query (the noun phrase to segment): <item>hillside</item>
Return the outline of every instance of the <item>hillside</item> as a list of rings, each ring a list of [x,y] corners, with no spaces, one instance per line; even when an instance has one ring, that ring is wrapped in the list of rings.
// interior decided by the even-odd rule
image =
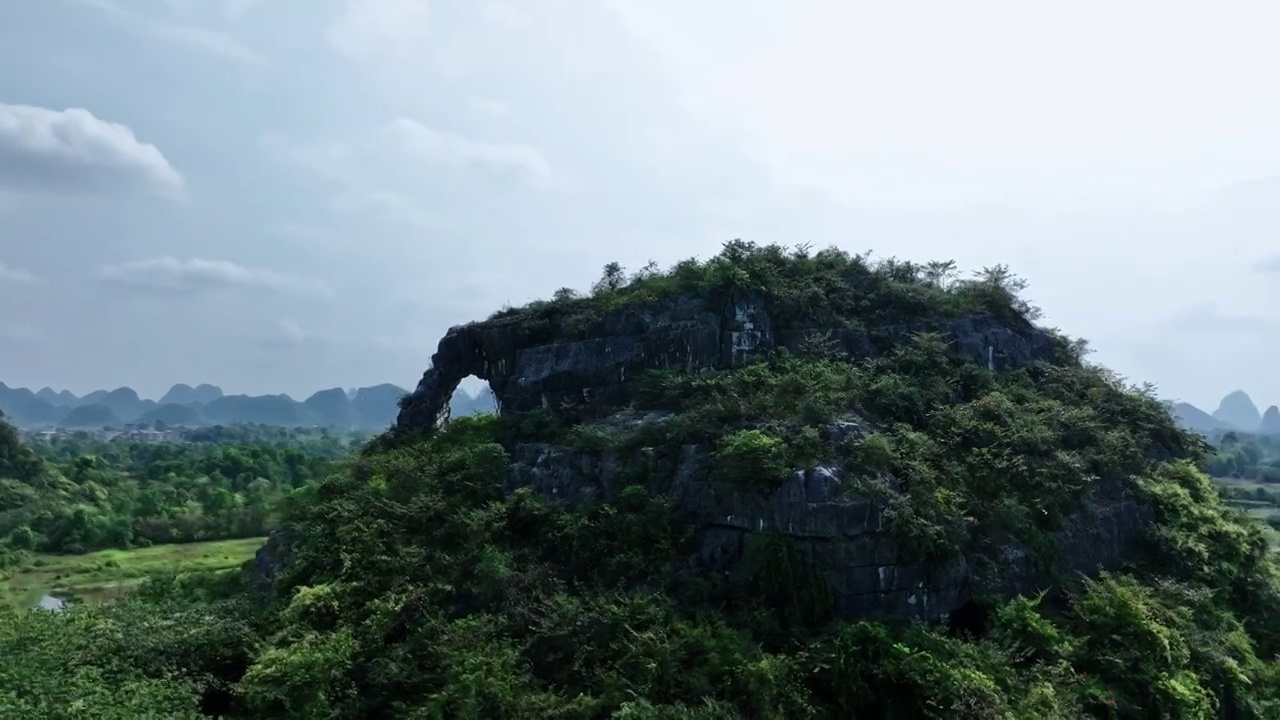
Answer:
[[[1238,430],[1235,426],[1216,417],[1188,403],[1180,402],[1173,405],[1173,414],[1175,418],[1183,428],[1203,434],[1208,434]]]
[[[1031,323],[1014,281],[999,267],[972,281],[951,281],[931,267],[731,244],[719,258],[633,279],[608,271],[591,297],[539,303],[450,331],[389,435],[369,450],[352,478],[325,486],[323,500],[300,510],[257,560],[255,573],[289,601],[268,665],[254,664],[241,684],[256,713],[302,712],[280,689],[279,665],[341,642],[344,671],[305,707],[344,718],[418,712],[460,717],[865,717],[1010,718],[1276,716],[1280,591],[1260,528],[1230,514],[1203,473],[1204,445],[1178,428],[1159,402],[1080,362],[1075,343]],[[468,374],[487,378],[500,399],[501,419],[441,423],[452,388]],[[334,556],[356,551],[363,559],[358,570],[336,566]],[[404,669],[390,676],[371,674],[386,662]]]
[[[216,424],[260,424],[290,426],[327,426],[356,429],[385,429],[395,420],[400,399],[408,392],[391,384],[360,388],[351,393],[338,388],[319,391],[300,403],[286,395],[226,395],[217,386],[202,384],[194,388],[185,384],[175,385],[157,401],[141,398],[132,388],[122,387],[111,391],[99,390],[80,398],[67,391],[56,392],[47,387],[35,393],[25,388],[11,388],[0,382],[0,407],[14,424],[27,428],[61,427],[72,428],[97,428],[135,423],[150,424],[160,421],[171,426],[196,426]],[[464,415],[493,411],[493,400],[486,394],[473,395],[460,389],[452,399],[455,414]]]
[[[58,697],[117,697],[115,687],[137,687],[125,717],[217,715],[235,718],[522,718],[672,720],[855,718],[1011,719],[1280,717],[1280,573],[1257,524],[1229,511],[1203,471],[1208,451],[1202,439],[1179,428],[1162,403],[1081,360],[1081,345],[1033,323],[1035,314],[1004,267],[956,281],[950,264],[918,265],[733,242],[716,258],[629,277],[611,265],[587,298],[569,293],[450,330],[390,431],[366,448],[351,470],[291,499],[284,522],[245,572],[250,588],[183,605],[172,591],[151,590],[167,604],[110,607],[77,621],[8,633],[27,658],[15,702],[34,696],[30,688],[58,688]],[[490,382],[502,414],[450,419],[450,401],[459,381],[472,374]],[[90,648],[71,670],[57,648]]]

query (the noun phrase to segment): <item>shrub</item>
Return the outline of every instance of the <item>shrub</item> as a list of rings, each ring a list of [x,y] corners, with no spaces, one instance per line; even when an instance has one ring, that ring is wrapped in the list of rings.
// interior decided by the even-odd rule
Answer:
[[[713,473],[716,478],[728,482],[738,482],[761,492],[772,492],[786,480],[788,469],[787,463],[788,453],[786,443],[759,430],[742,430],[725,437],[715,455],[716,463]]]

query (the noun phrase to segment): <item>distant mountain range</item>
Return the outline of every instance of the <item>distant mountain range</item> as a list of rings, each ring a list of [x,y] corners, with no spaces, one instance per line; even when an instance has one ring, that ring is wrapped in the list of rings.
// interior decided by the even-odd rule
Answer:
[[[209,384],[172,386],[159,400],[142,399],[131,387],[93,391],[80,398],[67,390],[12,388],[0,382],[0,409],[11,423],[29,429],[46,427],[93,428],[134,424],[189,426],[250,423],[283,426],[321,426],[358,429],[383,429],[396,420],[399,399],[409,392],[391,383],[349,390],[338,388],[322,390],[299,402],[284,394],[254,396],[225,394],[221,388]],[[1239,390],[1226,395],[1212,414],[1186,402],[1173,403],[1172,412],[1182,426],[1208,436],[1232,431],[1280,436],[1280,408],[1274,405],[1261,412],[1248,394]],[[495,403],[490,390],[473,395],[459,388],[451,399],[451,413],[454,417],[494,411]]]
[[[1269,406],[1265,412],[1260,413],[1257,406],[1246,392],[1238,390],[1225,396],[1215,411],[1208,413],[1188,403],[1182,402],[1173,404],[1173,414],[1185,428],[1206,434],[1229,432],[1233,431],[1257,434],[1280,436],[1280,408],[1274,405]]]
[[[184,384],[175,385],[158,400],[143,399],[130,387],[122,387],[111,391],[96,390],[80,398],[67,390],[12,388],[0,382],[0,409],[11,423],[29,429],[48,427],[83,428],[162,423],[171,426],[227,425],[252,423],[285,426],[320,426],[359,429],[380,429],[388,427],[396,418],[399,399],[409,392],[395,385],[385,384],[348,391],[341,388],[324,389],[299,402],[284,394],[254,396],[225,394],[218,386],[203,384],[194,387]],[[492,411],[495,405],[492,395],[487,389],[475,396],[459,388],[451,402],[451,414],[458,416]]]

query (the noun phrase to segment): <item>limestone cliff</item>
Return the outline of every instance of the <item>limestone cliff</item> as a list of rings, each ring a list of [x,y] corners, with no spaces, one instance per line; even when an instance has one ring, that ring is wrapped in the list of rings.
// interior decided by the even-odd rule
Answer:
[[[1050,336],[1026,322],[1002,322],[983,314],[870,328],[775,322],[762,294],[746,293],[721,300],[706,295],[688,294],[606,312],[586,313],[571,308],[519,312],[495,319],[450,328],[414,392],[403,400],[396,428],[401,431],[429,430],[448,417],[450,398],[461,380],[471,375],[490,382],[500,413],[517,413],[541,407],[552,411],[599,416],[626,405],[630,398],[629,383],[648,369],[679,369],[694,372],[731,368],[778,347],[798,352],[816,337],[852,358],[876,355],[907,334],[929,330],[940,332],[959,354],[998,371],[1021,367],[1033,361],[1053,358],[1057,350]]]
[[[1025,543],[982,541],[968,553],[939,562],[910,560],[886,525],[887,498],[859,495],[849,482],[856,469],[835,461],[793,470],[789,479],[772,493],[762,493],[714,480],[712,448],[694,443],[631,454],[612,450],[596,452],[516,438],[507,488],[528,487],[572,503],[616,499],[626,476],[642,465],[650,484],[666,494],[686,520],[702,526],[702,544],[689,565],[731,573],[741,564],[750,536],[768,533],[787,537],[794,548],[825,571],[838,610],[848,616],[887,616],[942,620],[976,596],[1028,592],[1049,581],[1051,573],[1088,573],[1114,565],[1133,552],[1154,515],[1118,482],[1097,483],[1059,523],[1049,540],[1057,557],[1050,571]],[[723,297],[690,293],[604,311],[544,307],[453,328],[446,334],[416,390],[403,401],[395,433],[429,432],[448,416],[448,400],[461,379],[473,375],[490,382],[502,414],[512,416],[540,408],[607,433],[663,421],[663,414],[629,412],[635,381],[647,370],[676,370],[703,375],[737,367],[781,347],[796,353],[833,352],[851,361],[880,354],[915,332],[937,331],[957,356],[997,374],[1060,359],[1061,343],[1023,318],[974,313],[869,327],[856,323],[825,325],[779,318],[765,295],[745,291]],[[824,440],[834,444],[866,434],[870,421],[852,413],[820,429]]]

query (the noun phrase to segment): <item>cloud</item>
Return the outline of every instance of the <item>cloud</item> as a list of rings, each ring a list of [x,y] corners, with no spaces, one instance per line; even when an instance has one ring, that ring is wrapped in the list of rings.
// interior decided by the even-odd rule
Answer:
[[[331,207],[340,212],[366,213],[387,222],[425,230],[459,229],[459,207],[483,208],[474,192],[483,192],[485,197],[496,203],[499,193],[495,179],[510,179],[515,186],[544,191],[564,191],[575,187],[567,176],[553,168],[540,149],[527,144],[487,142],[430,127],[409,118],[398,117],[363,139],[352,142],[324,141],[296,142],[280,136],[264,137],[264,145],[276,155],[337,186]]]
[[[1265,258],[1256,264],[1255,269],[1259,272],[1269,274],[1280,274],[1280,254],[1275,254]]]
[[[38,345],[46,340],[46,335],[38,328],[32,325],[24,323],[0,325],[0,344],[18,347],[26,347]]]
[[[536,147],[520,144],[498,144],[474,140],[457,134],[432,129],[414,120],[401,117],[390,122],[388,129],[400,146],[412,157],[426,162],[455,168],[484,167],[514,171],[538,186],[551,187],[559,182],[548,161]]]
[[[502,102],[493,99],[475,96],[468,97],[467,103],[471,108],[485,115],[492,117],[503,117],[509,114],[511,110],[510,106]]]
[[[35,285],[43,283],[43,279],[38,277],[26,269],[8,267],[4,263],[0,263],[0,284],[9,283],[23,285]]]
[[[327,29],[329,43],[341,54],[357,60],[417,53],[430,41],[430,15],[426,0],[352,0],[346,4],[345,10]]]
[[[297,321],[290,319],[281,319],[278,323],[279,339],[291,345],[299,345],[303,344],[312,337]]]
[[[102,280],[111,285],[140,289],[176,293],[197,293],[227,290],[257,290],[279,294],[302,295],[332,295],[332,290],[323,284],[293,275],[269,270],[245,267],[229,261],[221,260],[194,259],[183,261],[168,256],[104,266],[100,274]]]
[[[1032,203],[1074,195],[1174,196],[1206,189],[1228,180],[1274,171],[1280,161],[1280,143],[1273,130],[1280,122],[1276,75],[1264,69],[1280,62],[1280,49],[1266,37],[1280,18],[1279,6],[1263,3],[1228,3],[1231,9],[1209,15],[1179,3],[1078,3],[1062,14],[1033,3],[984,2],[931,4],[931,21],[922,23],[911,3],[796,0],[785,5],[761,0],[686,2],[671,0],[609,0],[639,38],[654,48],[684,85],[685,102],[706,122],[736,136],[742,149],[765,161],[780,180],[830,188],[832,194],[855,203],[931,204],[969,202]],[[1156,21],[1162,30],[1144,35],[1140,53],[1131,38]],[[1201,56],[1185,52],[1192,45],[1214,48]]]
[[[168,43],[249,65],[264,65],[270,61],[266,56],[246,46],[230,34],[200,27],[159,21],[136,13],[108,0],[75,0],[81,4],[94,8],[114,18],[129,29],[147,34]],[[229,17],[237,17],[247,13],[254,3],[242,1],[228,2],[224,8]]]
[[[1231,313],[1220,310],[1215,302],[1208,301],[1185,308],[1174,316],[1171,323],[1175,328],[1196,333],[1253,333],[1275,330],[1276,322],[1263,316]]]
[[[239,20],[246,16],[256,7],[260,4],[260,0],[224,0],[223,5],[224,12],[231,20]]]
[[[140,184],[168,194],[178,193],[185,184],[182,177],[155,146],[138,140],[129,127],[99,119],[85,109],[74,108],[58,111],[40,107],[0,103],[0,183],[10,184],[20,190],[39,188],[53,189],[88,188],[99,189],[124,183]]]

